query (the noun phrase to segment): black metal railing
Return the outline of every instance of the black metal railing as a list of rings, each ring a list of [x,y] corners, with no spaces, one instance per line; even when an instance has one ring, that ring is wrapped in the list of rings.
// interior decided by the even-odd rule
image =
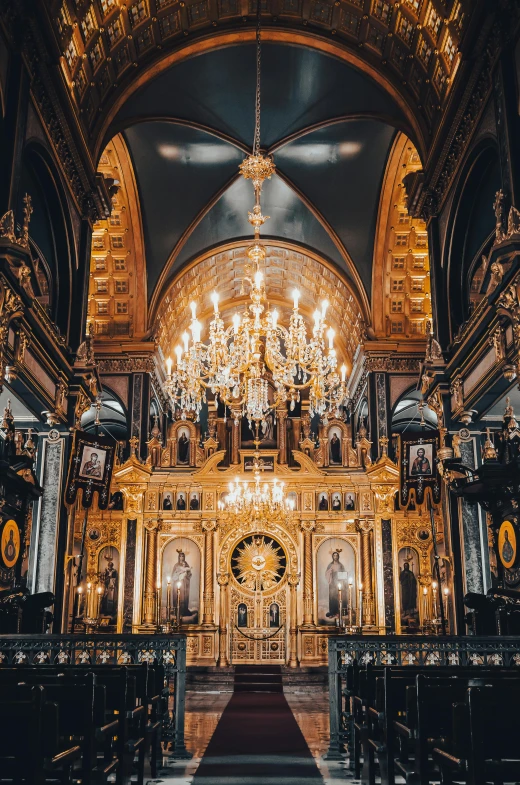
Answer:
[[[383,636],[340,636],[328,638],[330,733],[330,744],[327,758],[339,759],[343,756],[350,737],[350,697],[346,689],[345,679],[348,666],[356,664],[362,667],[368,665],[413,666],[476,666],[519,667],[520,676],[520,637],[468,637],[404,636],[389,637]]]
[[[113,634],[79,635],[21,635],[0,635],[0,667],[20,665],[124,665],[158,662],[164,666],[167,687],[172,699],[169,720],[164,730],[166,739],[172,742],[173,757],[187,757],[184,734],[185,724],[186,662],[186,637],[182,635],[117,635]]]

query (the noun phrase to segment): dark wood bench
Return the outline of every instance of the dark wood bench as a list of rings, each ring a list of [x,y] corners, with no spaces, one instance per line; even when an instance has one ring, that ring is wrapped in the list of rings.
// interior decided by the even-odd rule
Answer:
[[[0,737],[0,782],[12,782],[18,785],[44,785],[48,782],[58,782],[62,785],[72,785],[72,774],[74,766],[81,758],[81,746],[74,744],[64,745],[59,730],[59,707],[56,703],[48,701],[45,688],[37,685],[21,684],[4,684],[0,690],[0,715],[3,719]]]
[[[520,699],[520,682],[513,685],[508,681],[489,685],[468,687],[463,702],[456,702],[452,707],[452,732],[449,740],[433,749],[433,758],[439,769],[442,784],[449,785],[455,780],[470,785],[484,785],[488,782],[501,785],[505,782],[518,782],[520,778],[520,749],[518,741],[517,710]]]

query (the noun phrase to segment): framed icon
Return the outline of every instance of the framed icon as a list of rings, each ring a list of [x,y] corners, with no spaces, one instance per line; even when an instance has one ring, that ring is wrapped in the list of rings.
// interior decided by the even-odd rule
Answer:
[[[2,559],[6,567],[10,569],[15,566],[19,556],[21,543],[20,532],[17,524],[14,520],[10,519],[5,524],[2,531],[1,540],[1,553]]]
[[[509,569],[515,565],[517,556],[517,539],[515,529],[511,521],[505,519],[500,526],[498,536],[498,554],[501,562],[504,568]]]

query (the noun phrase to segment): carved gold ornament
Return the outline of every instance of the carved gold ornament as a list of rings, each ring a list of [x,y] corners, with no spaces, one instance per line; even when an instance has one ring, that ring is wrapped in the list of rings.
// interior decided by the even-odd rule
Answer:
[[[260,535],[254,535],[243,540],[236,547],[232,556],[232,570],[236,580],[244,587],[252,591],[269,590],[279,583],[285,572],[286,558],[281,545],[273,539]]]

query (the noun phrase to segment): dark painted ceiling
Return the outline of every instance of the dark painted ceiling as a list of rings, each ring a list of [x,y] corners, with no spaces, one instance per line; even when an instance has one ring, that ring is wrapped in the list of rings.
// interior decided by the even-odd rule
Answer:
[[[370,298],[374,235],[381,183],[396,127],[404,127],[404,119],[392,99],[365,75],[345,63],[315,51],[282,44],[264,44],[262,54],[262,146],[274,149],[274,159],[280,176],[264,186],[263,208],[272,219],[265,225],[264,237],[288,239],[317,251],[350,275],[345,259],[350,255]],[[174,250],[175,261],[169,276],[189,260],[219,243],[252,236],[246,213],[253,203],[252,185],[234,180],[245,146],[252,143],[254,112],[254,47],[248,44],[210,52],[175,65],[131,97],[117,116],[113,130],[123,130],[135,167],[143,214],[148,274],[148,290],[151,294],[164,267]],[[280,142],[296,132],[303,135],[280,146]],[[334,231],[335,241],[327,232],[327,225]],[[191,235],[180,240],[191,225]]]

